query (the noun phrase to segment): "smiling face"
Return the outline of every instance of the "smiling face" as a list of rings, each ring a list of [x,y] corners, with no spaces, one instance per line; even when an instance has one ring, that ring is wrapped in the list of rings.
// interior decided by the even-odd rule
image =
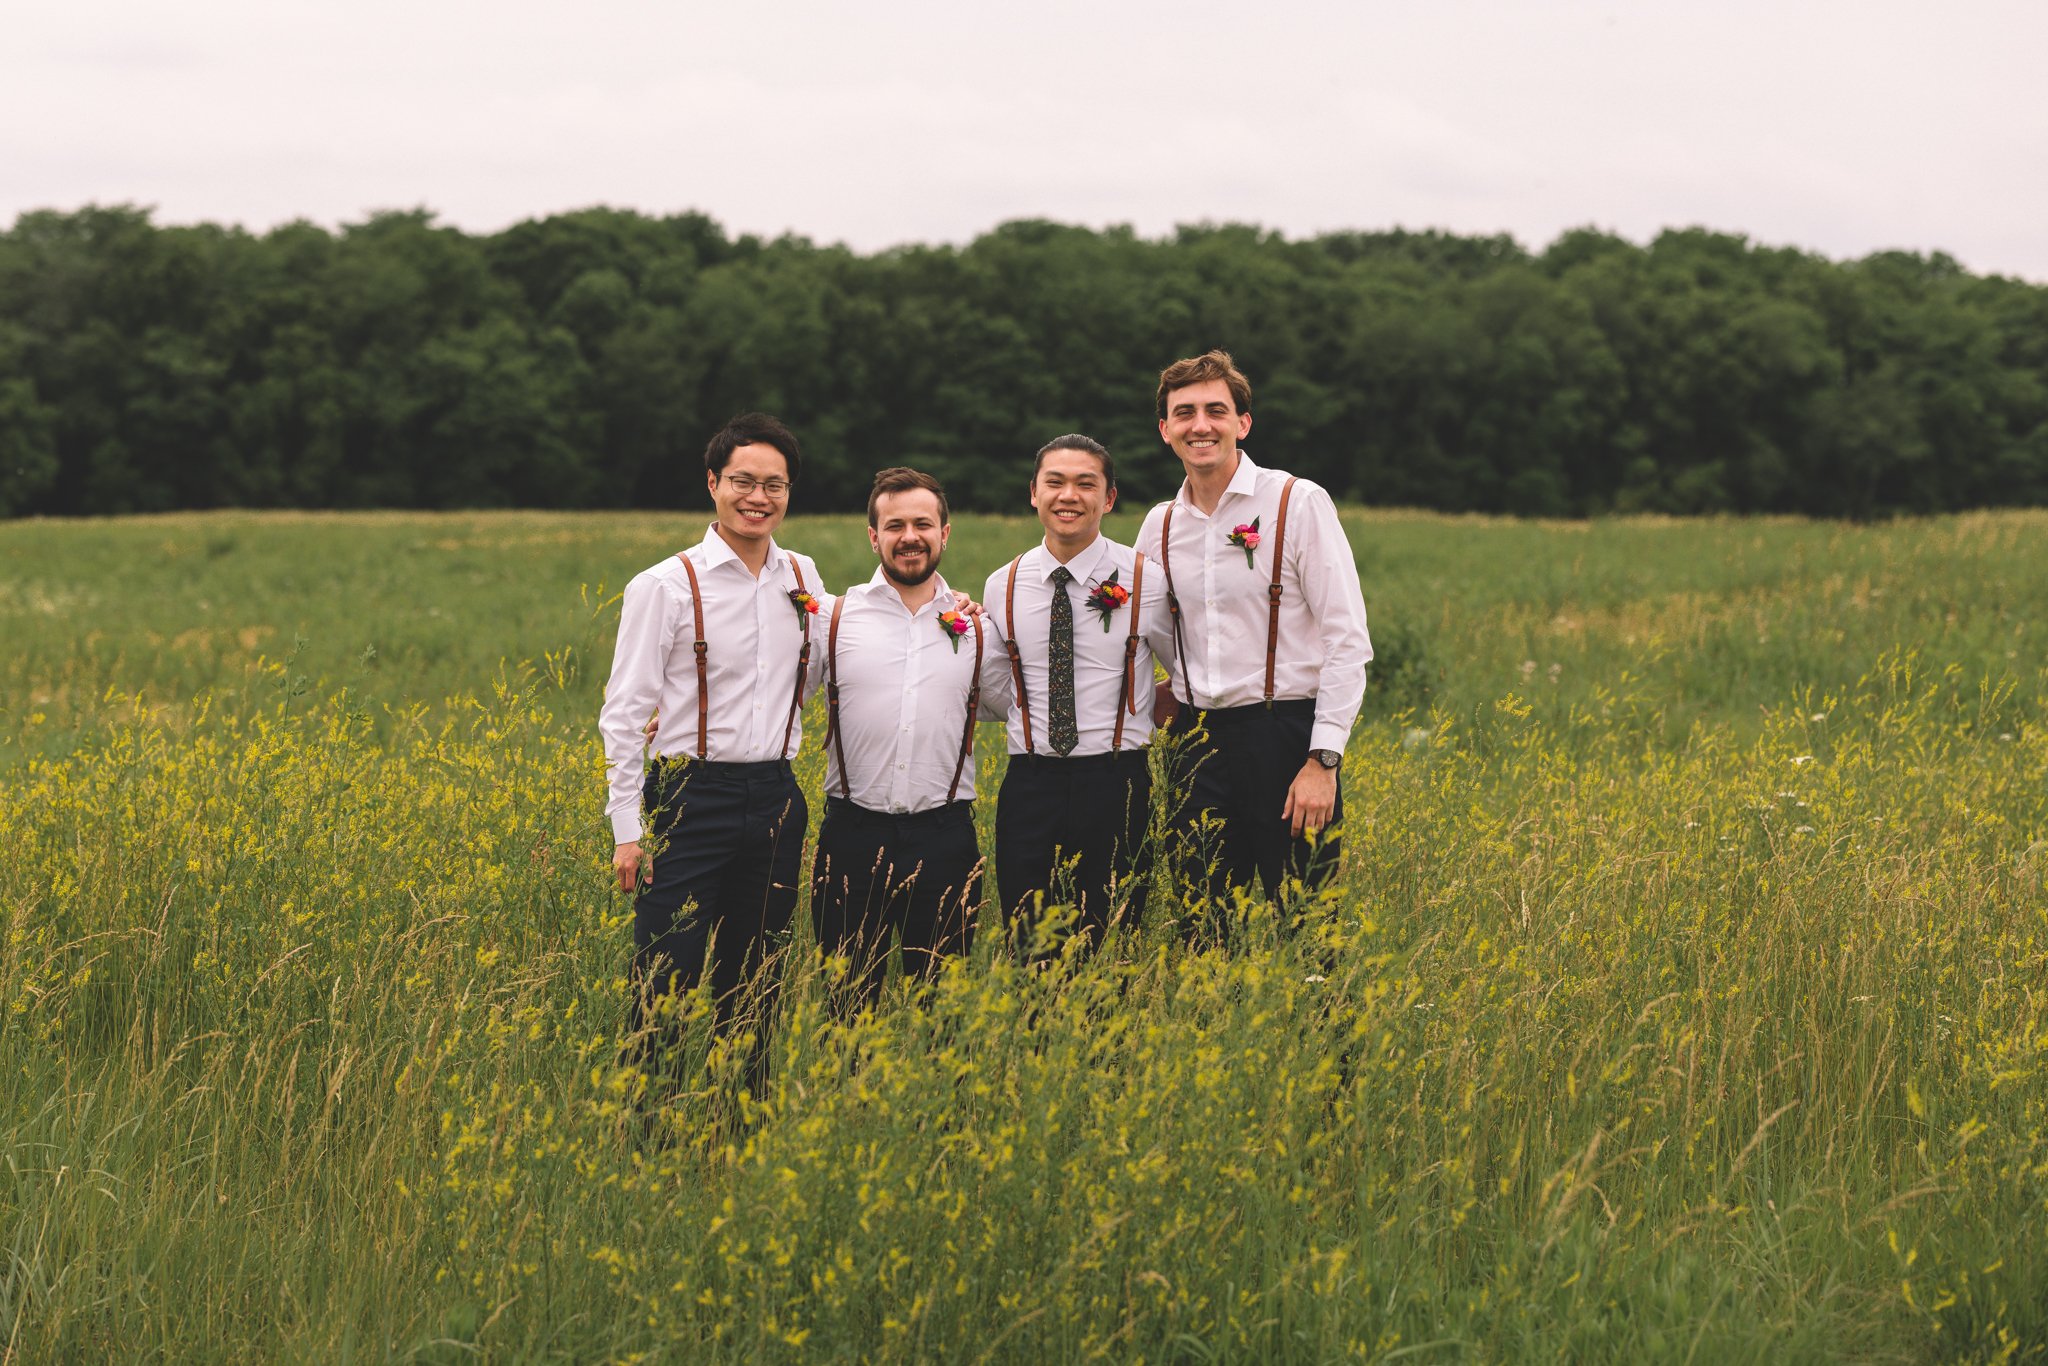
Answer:
[[[788,463],[782,452],[771,445],[757,442],[735,448],[721,472],[706,475],[716,510],[718,524],[729,540],[764,541],[772,536],[783,520],[788,507]],[[770,492],[769,480],[781,484],[780,492]]]
[[[1248,434],[1252,420],[1249,412],[1238,412],[1229,386],[1223,379],[1212,379],[1173,390],[1166,397],[1165,417],[1158,422],[1161,436],[1181,460],[1190,479],[1215,474],[1226,478],[1235,468],[1238,442]]]
[[[917,587],[937,572],[950,532],[936,495],[927,489],[915,488],[879,494],[875,499],[874,524],[870,526],[870,543],[879,558],[884,576],[904,587]]]
[[[1049,547],[1083,549],[1097,537],[1103,516],[1115,506],[1115,491],[1106,480],[1101,460],[1089,451],[1061,449],[1045,452],[1031,484],[1031,502],[1045,531]]]

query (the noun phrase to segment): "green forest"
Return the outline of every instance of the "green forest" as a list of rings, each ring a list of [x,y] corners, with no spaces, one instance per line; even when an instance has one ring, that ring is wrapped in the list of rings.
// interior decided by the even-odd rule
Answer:
[[[1050,436],[1078,429],[1110,444],[1127,500],[1165,497],[1178,475],[1154,428],[1152,390],[1162,364],[1215,345],[1232,350],[1256,386],[1250,451],[1364,505],[1549,516],[1776,511],[1843,518],[2048,503],[2048,286],[1971,274],[1943,254],[1882,253],[1848,263],[1706,230],[1666,231],[1646,246],[1593,230],[1570,231],[1537,253],[1506,236],[1351,231],[1295,240],[1248,225],[1192,225],[1160,239],[1033,220],[1007,223],[963,246],[911,246],[865,254],[796,237],[730,236],[709,217],[591,209],[469,235],[421,211],[379,214],[336,231],[300,222],[259,235],[226,226],[158,226],[142,208],[24,213],[0,239],[0,515],[98,515],[199,508],[665,508],[704,502],[698,453],[710,431],[735,411],[762,407],[789,419],[806,443],[797,511],[858,508],[875,467],[908,462],[939,474],[968,509],[1019,506],[1025,458]]]

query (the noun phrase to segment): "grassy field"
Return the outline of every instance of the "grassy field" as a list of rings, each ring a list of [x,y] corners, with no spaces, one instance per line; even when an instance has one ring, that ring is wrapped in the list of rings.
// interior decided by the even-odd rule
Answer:
[[[1344,872],[1314,904],[1242,905],[1232,952],[1187,952],[1166,922],[1185,908],[1169,885],[1147,931],[1030,975],[985,949],[925,993],[844,1028],[821,1013],[828,975],[800,934],[787,959],[776,1097],[741,1141],[714,1126],[707,1087],[669,1117],[666,1143],[644,1143],[617,1062],[629,908],[608,890],[595,710],[624,579],[702,533],[700,518],[603,515],[197,516],[0,528],[0,1360],[616,1359],[1894,1361],[2039,1359],[2048,1343],[2048,513],[2014,513],[1870,527],[1751,520],[1550,524],[1349,513],[1381,661],[1348,757]],[[969,586],[1035,538],[1028,520],[970,519],[956,527],[951,578]],[[857,521],[816,517],[788,528],[835,586],[869,572]],[[816,730],[799,771],[816,795]]]

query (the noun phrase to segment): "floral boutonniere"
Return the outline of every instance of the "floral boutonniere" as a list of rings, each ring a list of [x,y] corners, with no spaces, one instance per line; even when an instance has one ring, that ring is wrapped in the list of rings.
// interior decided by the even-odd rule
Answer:
[[[813,595],[804,589],[799,588],[790,590],[788,596],[798,615],[799,622],[803,623],[808,616],[817,614],[820,610],[818,601]]]
[[[1244,550],[1249,568],[1256,568],[1254,551],[1260,542],[1260,519],[1256,516],[1250,524],[1238,524],[1229,535],[1227,542]]]
[[[1103,631],[1109,632],[1114,612],[1129,601],[1129,591],[1118,582],[1118,571],[1113,570],[1110,575],[1087,595],[1084,605],[1100,614]]]
[[[961,638],[972,629],[968,618],[962,613],[956,610],[949,610],[939,614],[937,621],[940,630],[948,640],[957,655]]]

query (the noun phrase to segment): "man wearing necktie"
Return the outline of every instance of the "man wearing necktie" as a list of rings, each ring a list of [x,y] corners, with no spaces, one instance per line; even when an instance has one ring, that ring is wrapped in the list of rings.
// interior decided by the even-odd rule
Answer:
[[[1115,917],[1135,927],[1142,915],[1151,788],[1146,749],[1152,734],[1151,701],[1154,653],[1171,641],[1161,580],[1132,550],[1101,535],[1101,521],[1117,499],[1113,463],[1107,449],[1086,436],[1067,434],[1037,453],[1029,495],[1044,530],[1044,540],[990,577],[983,600],[1003,635],[1011,673],[1008,719],[1009,764],[997,798],[996,873],[1001,906],[1008,921],[1019,924],[1021,946],[1045,950],[1037,918],[1047,906],[1071,907],[1077,929],[1095,940]]]

